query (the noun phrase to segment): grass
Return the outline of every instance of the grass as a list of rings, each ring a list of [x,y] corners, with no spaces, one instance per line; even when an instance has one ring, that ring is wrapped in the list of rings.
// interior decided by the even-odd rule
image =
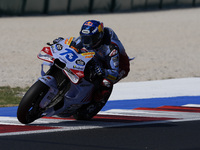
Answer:
[[[20,104],[21,99],[25,93],[28,89],[28,87],[26,88],[19,88],[21,87],[12,88],[8,86],[4,86],[6,87],[0,87],[0,107],[18,106],[19,102]]]

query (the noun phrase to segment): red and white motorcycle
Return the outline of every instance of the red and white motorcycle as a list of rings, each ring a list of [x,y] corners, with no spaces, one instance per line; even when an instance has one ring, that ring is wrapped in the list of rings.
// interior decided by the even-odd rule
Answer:
[[[26,93],[22,99],[19,105],[17,112],[17,117],[20,122],[24,124],[28,124],[44,116],[51,116],[56,114],[67,117],[72,116],[78,120],[86,120],[90,119],[98,113],[103,107],[107,101],[111,93],[112,89],[110,87],[110,92],[104,99],[104,101],[100,101],[98,102],[93,99],[93,95],[95,87],[96,78],[94,68],[97,64],[94,56],[96,52],[87,52],[81,53],[75,48],[70,45],[73,38],[67,38],[55,44],[43,48],[38,55],[38,58],[44,61],[42,67],[41,72],[42,76],[34,83]],[[43,65],[49,65],[50,69],[46,73],[44,72]],[[93,79],[90,79],[92,75]]]

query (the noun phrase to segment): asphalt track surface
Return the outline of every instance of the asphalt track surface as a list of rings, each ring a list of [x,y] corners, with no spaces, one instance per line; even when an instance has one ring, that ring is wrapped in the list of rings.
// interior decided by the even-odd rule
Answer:
[[[200,88],[200,79],[192,79],[192,83],[190,79],[185,80],[184,84],[178,84],[175,80],[161,81],[165,82],[164,86],[159,83],[158,87],[154,84],[159,82],[151,82],[151,85],[146,86],[156,90],[156,92],[148,90],[150,94],[148,98],[138,99],[140,94],[136,97],[130,95],[133,99],[120,100],[108,101],[107,106],[104,107],[101,112],[90,121],[77,121],[72,118],[66,118],[46,117],[39,119],[33,123],[26,126],[19,123],[16,117],[16,111],[17,107],[3,108],[0,109],[0,150],[61,150],[65,149],[70,150],[200,150],[200,98],[199,94]],[[122,95],[123,98],[128,95],[122,91],[118,97],[118,98]],[[167,82],[172,82],[173,86],[166,86]],[[162,90],[162,87],[167,87],[168,90]],[[162,97],[163,94],[168,97]],[[160,95],[155,96],[155,93]],[[132,87],[130,89],[134,91]]]
[[[49,133],[36,134],[22,135],[8,136],[0,137],[0,149],[11,150],[9,149],[22,150],[24,149],[29,150],[43,150],[41,149],[56,150],[64,149],[71,150],[200,150],[200,121],[187,121],[189,122],[164,123],[145,125],[140,125],[124,127],[109,128],[95,129],[72,131],[59,132]]]

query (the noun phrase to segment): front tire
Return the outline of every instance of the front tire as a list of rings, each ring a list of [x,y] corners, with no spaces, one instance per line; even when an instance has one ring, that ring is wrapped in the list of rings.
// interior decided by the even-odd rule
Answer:
[[[39,104],[43,98],[47,93],[49,89],[49,87],[42,82],[38,80],[38,81],[31,86],[31,87],[26,93],[22,99],[19,105],[17,112],[17,117],[20,122],[24,124],[28,124],[32,122],[41,117],[41,111],[39,109]]]

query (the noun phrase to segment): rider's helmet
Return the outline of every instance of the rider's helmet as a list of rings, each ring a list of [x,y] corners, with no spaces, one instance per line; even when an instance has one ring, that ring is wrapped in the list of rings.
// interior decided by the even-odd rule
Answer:
[[[80,33],[81,40],[82,42],[84,47],[88,49],[92,49],[96,47],[98,47],[98,46],[100,43],[103,37],[104,33],[104,28],[103,23],[95,20],[89,20],[85,22],[84,23],[82,26]]]

